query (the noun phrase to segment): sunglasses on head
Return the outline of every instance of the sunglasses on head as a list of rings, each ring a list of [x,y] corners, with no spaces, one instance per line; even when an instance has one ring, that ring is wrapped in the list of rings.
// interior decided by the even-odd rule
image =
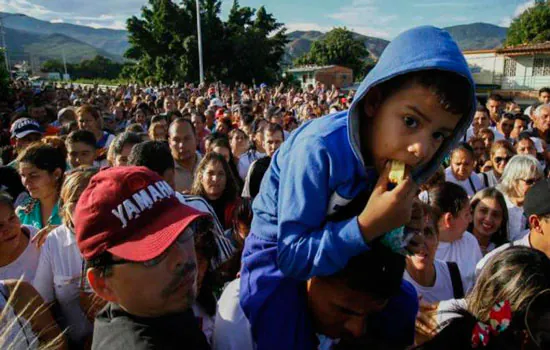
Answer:
[[[533,185],[540,180],[537,178],[533,178],[535,179],[522,179],[522,181],[524,181],[528,186],[532,186]]]
[[[495,161],[496,163],[507,162],[512,158],[510,157],[495,157]]]

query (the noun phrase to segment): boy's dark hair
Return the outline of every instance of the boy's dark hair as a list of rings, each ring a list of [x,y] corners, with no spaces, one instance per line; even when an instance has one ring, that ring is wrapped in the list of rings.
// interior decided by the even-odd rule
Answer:
[[[144,166],[155,172],[161,176],[169,169],[174,169],[174,162],[168,143],[164,141],[147,141],[138,144],[133,147],[128,158],[128,165],[140,166]]]
[[[280,132],[282,135],[284,141],[284,133],[283,129],[279,124],[269,122],[271,123],[266,124],[263,130],[264,135],[267,133],[273,134],[277,132]]]
[[[95,149],[97,149],[97,145],[95,137],[93,133],[89,131],[85,130],[78,130],[71,132],[67,137],[64,143],[68,146],[78,142],[81,143],[85,144]]]
[[[491,93],[489,97],[488,96],[488,101],[491,100],[499,102],[501,102],[503,101],[503,97],[500,94],[496,93]]]
[[[475,159],[475,154],[474,150],[471,145],[465,142],[462,142],[458,144],[456,148],[453,149],[451,153],[451,158],[453,154],[458,151],[463,151],[469,154],[469,156],[473,159]]]
[[[434,215],[434,219],[438,222],[441,217],[446,213],[451,213],[454,217],[461,211],[469,200],[467,193],[461,186],[450,182],[443,182],[445,183],[432,187],[428,192],[428,198],[427,203],[430,207]]]
[[[550,87],[544,87],[540,89],[539,92],[539,96],[540,96],[544,93],[549,93],[550,95]]]
[[[255,118],[254,115],[250,114],[244,114],[243,113],[242,118],[244,125],[250,125],[254,122]]]
[[[528,124],[530,121],[528,117],[526,115],[522,114],[516,114],[514,120],[518,119],[523,121]]]
[[[475,102],[471,93],[471,86],[467,79],[455,73],[441,70],[422,70],[424,71],[413,72],[401,75],[382,83],[379,87],[382,93],[383,98],[386,99],[401,90],[417,84],[430,90],[438,99],[440,104],[445,111],[455,114],[466,115],[471,111]]]
[[[405,257],[399,254],[394,253],[388,248],[382,245],[378,240],[373,243],[372,249],[350,259],[345,268],[329,278],[335,278],[343,281],[345,285],[354,290],[366,293],[378,300],[387,300],[399,292],[405,267]]]
[[[517,145],[520,141],[528,140],[531,144],[535,145],[535,142],[532,140],[530,134],[526,132],[521,132],[523,133],[520,133],[517,139],[515,144]]]
[[[482,112],[486,114],[488,117],[490,113],[489,112],[487,108],[483,105],[478,103],[476,106],[476,112]]]
[[[500,118],[499,122],[503,120],[504,119],[506,119],[514,121],[516,119],[516,115],[515,115],[511,113],[503,113]]]

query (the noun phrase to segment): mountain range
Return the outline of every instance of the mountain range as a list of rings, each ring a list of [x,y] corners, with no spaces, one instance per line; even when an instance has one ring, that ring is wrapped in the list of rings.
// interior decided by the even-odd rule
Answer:
[[[61,59],[64,54],[68,62],[79,62],[84,59],[92,58],[96,55],[101,55],[116,61],[123,61],[123,55],[129,46],[126,30],[98,29],[85,26],[66,23],[53,23],[20,14],[15,16],[11,15],[3,19],[5,28],[6,40],[11,61],[15,62],[24,60],[41,62],[50,59]],[[507,28],[485,23],[474,23],[443,28],[451,34],[463,50],[489,49],[501,47],[506,37]],[[308,52],[313,42],[323,38],[325,33],[317,31],[295,31],[287,34],[289,39],[287,50],[286,59],[291,60]],[[354,33],[355,37],[363,41],[372,58],[377,59],[389,42],[383,39]],[[8,15],[0,11],[0,16]]]

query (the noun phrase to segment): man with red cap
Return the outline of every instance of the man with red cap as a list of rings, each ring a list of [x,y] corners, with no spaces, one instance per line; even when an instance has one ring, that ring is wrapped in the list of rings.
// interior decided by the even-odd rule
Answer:
[[[86,275],[92,288],[97,295],[108,302],[105,308],[96,316],[92,349],[173,349],[177,348],[208,349],[208,344],[196,321],[191,306],[196,296],[197,264],[193,240],[194,231],[209,217],[179,202],[173,189],[159,175],[144,167],[129,166],[113,168],[101,171],[92,178],[89,185],[80,198],[75,210],[74,220],[77,243],[87,265]]]

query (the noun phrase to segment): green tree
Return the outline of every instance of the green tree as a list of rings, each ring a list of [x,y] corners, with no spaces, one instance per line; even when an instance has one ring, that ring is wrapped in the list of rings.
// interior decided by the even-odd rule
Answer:
[[[519,16],[514,19],[507,33],[506,45],[510,46],[523,44],[544,42],[550,40],[550,2],[538,0],[533,7],[529,8]]]
[[[222,80],[228,82],[240,81],[251,82],[254,77],[263,81],[272,81],[277,78],[280,70],[279,63],[283,55],[286,42],[285,29],[262,7],[256,11],[248,7],[241,8],[235,0],[226,24],[220,19],[221,7],[221,0],[200,0],[201,8],[201,22],[203,49],[203,58],[206,79],[210,81]],[[134,16],[127,21],[130,46],[125,56],[135,61],[134,65],[126,67],[123,74],[140,81],[151,80],[162,82],[183,81],[195,81],[199,80],[198,43],[196,28],[196,13],[195,0],[182,0],[179,6],[168,0],[149,0],[149,7],[143,7],[140,19]]]
[[[353,69],[354,75],[359,76],[363,75],[367,66],[366,59],[369,54],[362,40],[354,38],[354,33],[344,28],[334,28],[321,39],[314,42],[311,47],[309,52],[303,56],[296,59],[293,63],[298,66],[314,64],[315,65],[341,65]]]
[[[73,64],[67,63],[67,70],[73,79],[97,79],[95,78],[104,79],[116,79],[121,75],[124,65],[113,61],[102,56],[99,55],[90,60],[85,60],[77,64]],[[61,74],[65,73],[65,68],[63,64],[60,60],[48,60],[42,64],[41,71],[46,72],[57,72]]]

